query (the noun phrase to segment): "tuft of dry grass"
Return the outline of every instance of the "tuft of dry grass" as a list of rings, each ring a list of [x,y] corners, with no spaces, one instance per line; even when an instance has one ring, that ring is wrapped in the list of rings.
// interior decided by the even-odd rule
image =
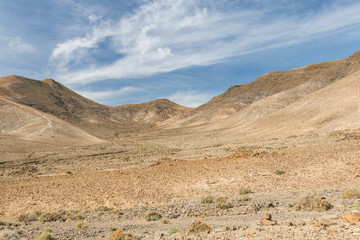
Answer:
[[[246,187],[241,187],[239,190],[239,195],[245,195],[253,193],[253,192],[250,188]]]
[[[48,229],[46,230],[34,239],[37,240],[55,240],[58,238],[55,238],[52,234],[52,230],[50,229]]]
[[[146,212],[145,215],[145,219],[148,221],[156,221],[161,219],[162,217],[160,213],[156,211],[151,210],[151,211]]]
[[[117,230],[112,233],[108,239],[109,240],[137,240],[138,238],[134,236],[130,233],[124,233],[123,231],[119,230]]]
[[[221,197],[217,198],[215,202],[216,204],[215,206],[218,208],[225,210],[233,207],[233,206],[230,202],[229,203],[225,197]]]
[[[276,170],[275,173],[277,175],[284,175],[285,173],[285,171],[281,170]]]
[[[300,210],[305,211],[314,211],[323,212],[328,210],[332,208],[333,207],[324,197],[320,198],[314,198],[314,196],[305,196],[293,204],[289,205],[295,208],[295,210],[300,211]]]
[[[239,202],[244,202],[252,200],[251,199],[251,197],[246,195],[244,196],[243,196],[239,198]]]
[[[211,229],[205,222],[201,221],[194,221],[196,222],[192,222],[189,228],[189,233],[208,233],[212,230]]]
[[[81,221],[77,223],[76,226],[78,228],[82,229],[82,230],[87,228],[89,226],[83,221]]]
[[[37,221],[38,219],[38,218],[35,214],[25,213],[24,214],[20,214],[18,218],[18,221],[21,222],[28,222]]]
[[[354,189],[348,189],[344,191],[341,196],[344,199],[356,199],[360,198],[360,194],[359,191],[358,191]]]
[[[214,203],[214,199],[211,195],[210,193],[208,196],[201,199],[201,203],[206,203],[211,204],[209,203]]]

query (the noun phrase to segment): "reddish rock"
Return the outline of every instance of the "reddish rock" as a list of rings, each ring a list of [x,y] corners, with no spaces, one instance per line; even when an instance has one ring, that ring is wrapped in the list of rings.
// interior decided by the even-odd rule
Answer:
[[[265,226],[270,226],[277,225],[277,221],[269,220],[262,220],[261,223]]]
[[[360,221],[360,214],[358,213],[354,213],[352,214],[345,214],[344,217],[345,220],[350,223],[355,223]]]

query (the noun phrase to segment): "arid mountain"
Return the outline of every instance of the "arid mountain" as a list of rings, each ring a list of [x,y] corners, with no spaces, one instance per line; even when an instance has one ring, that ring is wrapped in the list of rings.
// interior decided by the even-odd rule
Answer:
[[[160,125],[174,128],[184,126],[193,126],[210,123],[216,123],[217,121],[225,119],[232,115],[264,98],[280,93],[284,93],[279,96],[280,98],[269,108],[269,106],[258,106],[258,109],[253,111],[252,115],[262,116],[268,111],[272,111],[271,108],[282,108],[308,94],[318,90],[343,78],[352,74],[360,69],[360,51],[346,58],[334,61],[318,63],[286,71],[276,71],[261,76],[254,81],[243,85],[232,86],[224,93],[215,97],[208,102],[195,109],[189,114],[184,117],[177,117],[174,119],[170,119],[160,124]],[[221,123],[216,126],[220,127]]]
[[[227,131],[243,132],[249,134],[258,132],[279,133],[285,134],[308,132],[329,132],[338,130],[359,128],[358,114],[359,108],[360,51],[349,57],[335,61],[319,63],[299,68],[281,72],[277,71],[266,74],[250,83],[231,87],[224,93],[195,109],[184,107],[165,99],[159,99],[139,104],[130,104],[112,107],[99,104],[83,97],[51,79],[39,81],[17,76],[9,76],[0,78],[0,126],[3,133],[30,140],[43,141],[51,139],[58,142],[65,142],[96,143],[136,131],[149,131],[155,127],[166,128],[176,128],[190,126],[197,126],[199,130],[228,129]]]
[[[359,92],[360,86],[360,70],[335,82],[319,90],[306,94],[302,93],[301,88],[297,88],[282,92],[260,100],[252,104],[226,119],[206,126],[207,129],[227,128],[227,131],[242,133],[249,133],[253,135],[263,135],[282,136],[297,135],[307,133],[327,133],[340,130],[353,130],[360,129],[360,96]],[[293,97],[296,92],[300,92],[303,97]],[[295,102],[294,98],[299,98]]]
[[[9,76],[0,78],[0,97],[8,104],[22,108],[24,112],[31,111],[33,115],[38,117],[42,114],[60,119],[69,125],[75,126],[94,136],[106,139],[124,132],[146,129],[158,122],[174,116],[180,113],[189,111],[189,108],[178,105],[168,100],[160,99],[151,101],[147,103],[125,105],[116,107],[112,107],[99,104],[83,97],[67,88],[61,84],[51,79],[40,81],[17,76]],[[3,125],[15,121],[8,119],[2,118]],[[12,111],[3,107],[0,111],[4,114]],[[26,125],[27,122],[18,126]]]

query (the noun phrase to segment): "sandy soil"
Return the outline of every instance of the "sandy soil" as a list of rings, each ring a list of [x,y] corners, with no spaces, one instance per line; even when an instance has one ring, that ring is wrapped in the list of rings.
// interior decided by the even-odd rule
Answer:
[[[358,226],[344,222],[343,215],[357,209],[357,199],[342,199],[341,194],[348,189],[359,190],[360,172],[360,158],[359,135],[355,132],[334,134],[325,136],[312,135],[273,139],[242,139],[235,135],[223,135],[216,131],[199,134],[184,131],[181,136],[187,137],[187,143],[172,131],[168,131],[151,138],[151,133],[145,133],[132,140],[123,138],[117,142],[87,147],[68,147],[61,151],[54,146],[37,151],[26,159],[20,153],[10,160],[2,162],[0,211],[0,219],[4,222],[3,231],[23,230],[22,237],[29,240],[47,228],[51,228],[58,239],[107,239],[112,232],[107,228],[124,230],[145,239],[197,238],[187,231],[192,221],[199,220],[205,221],[212,229],[211,233],[202,235],[200,239],[222,238],[227,239],[337,239],[340,235],[347,239],[356,239]],[[52,213],[61,210],[81,214],[89,227],[83,230],[76,228],[76,220],[68,222],[60,220],[42,223],[35,221],[27,223],[18,222],[19,214],[41,212]],[[309,211],[297,211],[288,205],[307,195],[326,198],[334,207],[324,212]],[[211,194],[214,198],[225,197],[234,207],[226,210],[218,209],[215,204],[202,204],[201,199]],[[171,222],[165,225],[161,221],[147,222],[143,216],[150,208],[159,212]],[[271,213],[278,224],[274,226],[263,226],[259,221],[264,213]],[[249,194],[249,201],[243,202],[238,189],[249,188],[253,193]],[[178,228],[179,232],[171,235],[167,232],[171,227]],[[103,205],[112,210],[101,212],[95,210]],[[127,164],[115,164],[124,159],[128,159]],[[64,161],[73,163],[64,168]],[[35,147],[33,143],[25,147]],[[63,152],[63,160],[58,158]],[[147,160],[141,162],[138,158]],[[119,210],[125,214],[119,215]]]

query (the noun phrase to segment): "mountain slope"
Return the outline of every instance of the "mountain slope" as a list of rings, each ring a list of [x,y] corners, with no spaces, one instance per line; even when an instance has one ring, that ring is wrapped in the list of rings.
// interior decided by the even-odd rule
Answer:
[[[346,58],[334,61],[313,64],[299,68],[286,71],[277,71],[262,75],[254,81],[243,85],[232,86],[224,93],[215,97],[208,102],[200,106],[184,117],[180,118],[170,119],[159,125],[174,128],[184,126],[193,126],[221,121],[238,112],[242,109],[264,98],[271,96],[275,94],[293,89],[293,96],[288,96],[286,101],[292,102],[307,94],[322,88],[359,70],[360,70],[360,51]]]
[[[154,100],[148,103],[125,105],[116,107],[112,107],[99,104],[83,97],[51,79],[40,81],[17,76],[9,76],[0,78],[0,96],[5,99],[12,102],[33,108],[40,112],[52,115],[69,123],[89,133],[98,137],[108,139],[123,132],[136,131],[149,128],[153,124],[171,117],[179,113],[186,112],[190,108],[183,107],[167,100],[162,99]]]
[[[256,135],[288,136],[294,134],[301,134],[313,132],[322,134],[342,130],[356,130],[360,129],[360,70],[319,90],[309,94],[303,97],[297,101],[271,113],[262,118],[249,118],[247,123],[241,120],[250,110],[245,109],[240,113],[231,117],[231,121],[225,122],[222,127],[230,127],[229,131],[238,132],[247,132]],[[266,106],[267,99],[257,102]]]

